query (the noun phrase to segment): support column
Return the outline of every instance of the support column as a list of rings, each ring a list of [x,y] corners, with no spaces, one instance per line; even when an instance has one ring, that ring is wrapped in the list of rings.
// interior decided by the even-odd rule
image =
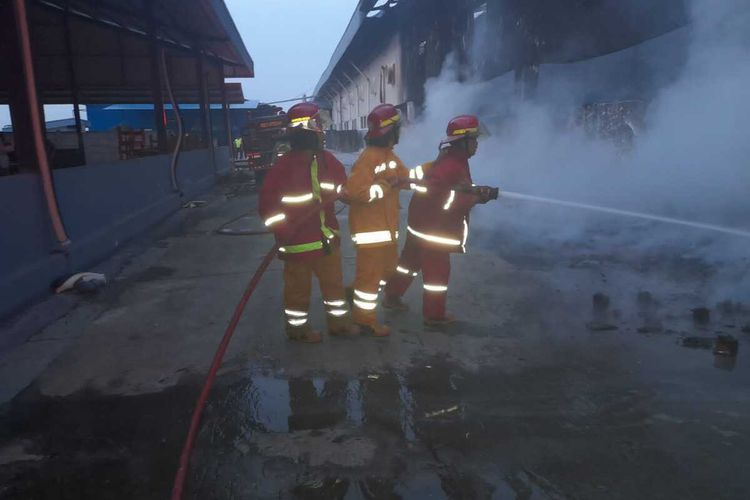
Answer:
[[[34,169],[36,163],[31,122],[25,90],[25,84],[23,74],[17,69],[22,67],[21,50],[19,43],[20,39],[14,19],[14,9],[13,2],[0,3],[0,12],[2,27],[8,29],[0,29],[0,46],[5,47],[4,57],[0,57],[0,72],[8,78],[8,92],[10,113],[13,127],[14,143],[14,149],[19,161],[21,170]]]
[[[27,110],[26,114],[29,118],[35,159],[38,166],[41,183],[53,231],[59,244],[64,248],[70,244],[61,216],[58,205],[46,150],[44,137],[44,124],[39,112],[40,106],[36,84],[30,36],[30,31],[26,6],[26,0],[14,0],[13,4],[23,76],[22,100],[26,103]]]
[[[197,63],[197,75],[199,84],[200,100],[200,111],[202,124],[201,131],[201,137],[203,144],[208,148],[211,164],[216,172],[215,152],[213,141],[213,137],[212,124],[210,112],[210,99],[208,91],[208,87],[204,65],[204,56],[199,52],[196,57]]]
[[[224,118],[227,138],[227,143],[230,153],[230,158],[234,158],[233,153],[233,140],[231,114],[228,99],[225,79],[224,78],[224,66],[220,62],[219,69],[221,80],[221,88],[222,110]]]
[[[78,151],[83,165],[86,164],[85,150],[83,138],[83,133],[81,121],[79,91],[73,51],[71,38],[69,5],[66,2],[65,12],[63,16],[64,22],[64,39],[69,78],[69,84],[71,88],[71,92],[74,109],[74,114],[78,143]]]
[[[159,47],[156,30],[156,22],[153,10],[153,6],[155,2],[145,2],[146,8],[146,15],[148,23],[148,32],[150,40],[150,45],[149,49],[150,55],[151,82],[154,105],[154,128],[157,132],[158,152],[165,153],[168,151],[166,129],[164,122],[164,99],[162,90],[163,86]]]

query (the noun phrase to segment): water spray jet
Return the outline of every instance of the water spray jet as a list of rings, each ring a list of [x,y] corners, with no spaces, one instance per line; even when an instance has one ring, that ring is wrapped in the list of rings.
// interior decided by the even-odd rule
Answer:
[[[703,223],[639,212],[618,209],[562,200],[506,191],[503,191],[502,196],[509,199],[513,199],[536,202],[605,213],[677,225],[723,233],[735,236],[750,238],[750,231],[739,229],[726,227],[713,224]]]

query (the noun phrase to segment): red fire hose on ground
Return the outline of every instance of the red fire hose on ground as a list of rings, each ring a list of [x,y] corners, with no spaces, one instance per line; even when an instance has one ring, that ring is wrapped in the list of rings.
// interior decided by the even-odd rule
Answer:
[[[229,344],[247,305],[265,272],[273,260],[279,248],[278,244],[273,246],[265,256],[250,280],[240,300],[235,309],[229,324],[215,354],[207,375],[206,380],[196,404],[191,420],[188,432],[179,460],[178,470],[175,476],[171,497],[172,500],[181,500],[183,495],[184,487],[189,467],[189,463],[200,426],[202,415],[213,384]],[[332,199],[321,206],[317,206],[312,210],[296,224],[295,228],[303,224],[308,218],[318,214],[320,210],[331,204],[335,203],[336,199]],[[342,207],[336,214],[340,213],[346,207]]]
[[[174,481],[171,498],[173,500],[181,500],[190,460],[195,441],[200,427],[201,417],[217,373],[232,337],[248,302],[265,272],[274,258],[279,246],[275,245],[265,256],[249,282],[247,287],[235,309],[230,322],[215,354],[204,385],[195,407],[186,439],[180,456],[178,469]]]

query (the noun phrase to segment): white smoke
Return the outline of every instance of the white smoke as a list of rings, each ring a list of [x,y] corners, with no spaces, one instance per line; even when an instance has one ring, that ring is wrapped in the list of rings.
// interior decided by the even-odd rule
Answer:
[[[459,82],[454,62],[449,58],[440,77],[427,82],[425,111],[419,123],[405,130],[398,152],[409,165],[433,159],[449,118],[463,113],[478,114],[494,134],[482,141],[478,155],[471,160],[474,181],[515,192],[655,214],[750,230],[750,0],[694,0],[691,5],[691,25],[643,44],[642,48],[570,65],[541,66],[537,98],[533,102],[519,100],[514,89],[514,77],[511,73],[487,82]],[[720,264],[740,265],[743,271],[719,278],[712,294],[716,299],[729,292],[750,298],[750,275],[747,271],[748,240],[740,237],[723,237],[700,231],[660,224],[648,225],[649,238],[643,241],[643,232],[626,230],[644,222],[570,209],[503,200],[474,210],[473,225],[491,228],[501,220],[527,239],[558,239],[591,243],[591,226],[620,227],[595,243],[602,254],[628,245],[636,252],[667,251]],[[606,89],[616,87],[622,64],[635,55],[642,56],[655,88],[650,89],[643,129],[638,128],[632,149],[625,153],[611,141],[593,138],[572,124],[574,114],[591,94],[606,96]]]
[[[580,127],[569,126],[575,111],[590,88],[607,86],[596,79],[605,80],[622,58],[632,57],[632,53],[607,56],[578,65],[549,65],[541,66],[538,97],[533,103],[515,97],[513,74],[485,82],[458,82],[453,62],[447,62],[441,76],[426,83],[426,110],[419,124],[406,130],[399,151],[404,159],[414,164],[434,158],[447,121],[457,114],[477,113],[487,122],[494,134],[482,142],[478,155],[471,161],[475,182],[499,185],[501,189],[732,226],[749,226],[750,200],[750,9],[748,0],[694,0],[691,26],[644,45],[643,52],[654,51],[658,57],[650,62],[656,82],[662,73],[675,73],[680,77],[660,89],[648,106],[644,130],[639,130],[632,150],[625,155],[612,142],[588,137]],[[676,73],[671,46],[688,44],[688,58],[681,70]]]

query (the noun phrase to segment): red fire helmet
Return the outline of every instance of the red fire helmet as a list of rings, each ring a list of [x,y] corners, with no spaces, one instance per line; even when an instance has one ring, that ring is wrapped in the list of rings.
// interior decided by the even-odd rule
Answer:
[[[471,137],[478,138],[481,134],[481,127],[478,117],[471,115],[461,115],[454,118],[447,124],[446,137],[441,141],[440,145],[448,144],[467,137]]]
[[[367,138],[375,138],[384,136],[395,127],[400,124],[401,117],[397,108],[390,104],[381,104],[374,108],[368,116],[368,129]]]
[[[287,113],[289,120],[289,128],[294,129],[298,128],[318,132],[324,132],[324,125],[319,106],[311,102],[303,102],[295,105],[290,108]]]

